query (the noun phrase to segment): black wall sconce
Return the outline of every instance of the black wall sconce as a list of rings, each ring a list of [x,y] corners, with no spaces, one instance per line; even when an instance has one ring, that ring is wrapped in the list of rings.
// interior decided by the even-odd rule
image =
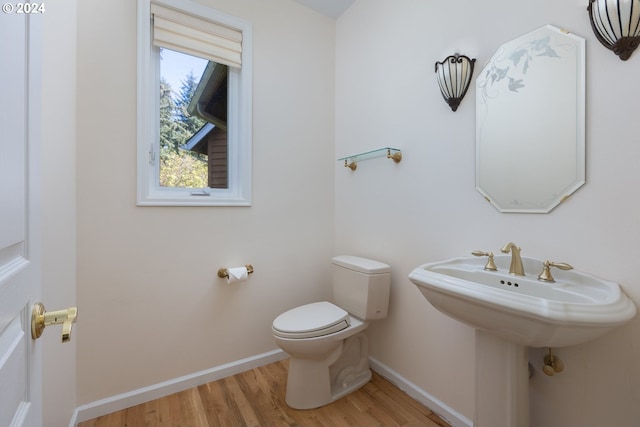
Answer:
[[[463,55],[456,54],[448,57],[443,61],[435,63],[435,70],[438,83],[442,94],[445,100],[452,110],[456,111],[460,103],[464,97],[469,87],[473,73],[474,65],[476,59],[471,59]]]
[[[640,43],[640,0],[589,0],[589,4],[587,8],[592,28],[598,40],[606,47],[614,52],[622,60],[627,60]]]

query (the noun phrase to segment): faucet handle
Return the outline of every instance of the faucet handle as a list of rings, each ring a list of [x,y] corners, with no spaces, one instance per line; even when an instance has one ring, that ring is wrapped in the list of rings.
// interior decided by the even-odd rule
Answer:
[[[494,254],[491,252],[486,252],[477,250],[472,252],[472,255],[477,256],[487,256],[488,260],[484,268],[486,270],[493,271],[497,271],[497,268],[494,261]]]
[[[543,262],[543,268],[542,272],[538,276],[538,280],[551,283],[556,282],[552,275],[550,269],[551,267],[555,267],[564,270],[570,270],[574,268],[571,265],[566,263],[556,263],[547,260]]]

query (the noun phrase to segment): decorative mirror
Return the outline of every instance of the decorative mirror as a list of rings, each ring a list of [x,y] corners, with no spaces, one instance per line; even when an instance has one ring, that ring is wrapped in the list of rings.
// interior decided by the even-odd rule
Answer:
[[[501,45],[478,76],[476,82],[476,189],[501,212],[548,213],[585,183],[585,39],[548,25]]]

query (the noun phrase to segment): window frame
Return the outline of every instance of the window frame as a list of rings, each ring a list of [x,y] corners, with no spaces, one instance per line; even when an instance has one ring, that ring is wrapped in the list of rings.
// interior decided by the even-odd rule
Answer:
[[[151,0],[138,0],[137,57],[138,61],[137,74],[137,206],[250,206],[252,202],[251,184],[252,172],[252,25],[243,20],[189,0],[152,0],[155,3],[239,30],[243,33],[242,50],[242,69],[229,67],[228,128],[228,189],[206,188],[177,188],[159,187],[159,84],[160,80],[159,53],[160,49],[152,45],[151,33],[152,29]]]

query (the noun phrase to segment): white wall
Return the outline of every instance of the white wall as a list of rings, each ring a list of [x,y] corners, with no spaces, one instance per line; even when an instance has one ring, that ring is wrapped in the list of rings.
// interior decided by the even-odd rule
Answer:
[[[76,0],[58,0],[46,4],[46,11],[43,15],[42,102],[42,248],[43,302],[48,310],[57,310],[76,305],[76,190],[75,185],[76,107]],[[44,425],[54,427],[67,426],[76,405],[76,358],[77,330],[73,328],[71,343],[61,344],[60,327],[50,327],[39,340],[43,347],[43,409]]]
[[[77,288],[81,317],[77,327],[78,405],[276,349],[270,323],[281,312],[299,304],[329,297],[334,224],[333,187],[333,111],[335,22],[288,0],[205,0],[201,2],[254,23],[253,207],[207,207],[187,208],[136,207],[136,2],[132,0],[84,0],[78,3]],[[217,268],[241,265],[251,262],[256,270],[248,282],[231,286],[216,276]]]
[[[474,411],[474,335],[471,329],[435,311],[406,277],[419,264],[467,254],[476,249],[496,251],[509,240],[517,243],[528,256],[569,262],[576,268],[619,282],[634,302],[640,302],[640,282],[637,277],[637,243],[640,238],[640,202],[636,194],[640,179],[637,111],[639,52],[625,63],[597,42],[588,22],[586,2],[543,0],[535,2],[506,0],[439,2],[412,0],[359,0],[338,20],[336,40],[336,157],[389,145],[402,148],[404,157],[399,165],[382,158],[361,163],[355,173],[335,164],[336,251],[372,257],[389,263],[393,269],[390,317],[370,327],[372,355],[470,420]],[[549,215],[500,214],[475,191],[475,92],[472,86],[456,114],[444,103],[435,80],[434,63],[456,52],[477,58],[477,73],[500,44],[548,23],[587,38],[587,184]],[[640,318],[589,344],[556,350],[567,367],[563,374],[549,378],[540,373],[544,349],[530,350],[530,360],[537,372],[531,383],[532,427],[635,427],[640,417]]]

